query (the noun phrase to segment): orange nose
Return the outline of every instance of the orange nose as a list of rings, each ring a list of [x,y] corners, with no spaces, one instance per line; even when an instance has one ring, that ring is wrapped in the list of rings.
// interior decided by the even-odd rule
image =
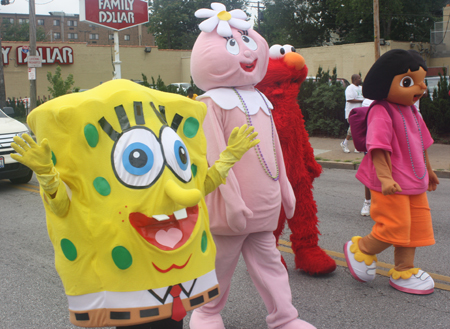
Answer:
[[[305,65],[305,61],[303,57],[299,54],[295,52],[289,52],[284,56],[284,60],[287,65],[293,67],[295,67],[296,70],[301,70]]]

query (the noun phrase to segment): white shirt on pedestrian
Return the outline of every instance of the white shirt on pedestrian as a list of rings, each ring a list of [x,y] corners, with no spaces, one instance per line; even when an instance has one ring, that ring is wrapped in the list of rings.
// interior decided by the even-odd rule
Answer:
[[[345,93],[346,100],[345,113],[345,119],[348,119],[349,114],[352,109],[357,107],[361,107],[363,102],[364,98],[362,94],[362,88],[361,86],[357,86],[352,83],[346,88]],[[361,102],[357,103],[351,103],[347,101],[349,100],[358,100]]]

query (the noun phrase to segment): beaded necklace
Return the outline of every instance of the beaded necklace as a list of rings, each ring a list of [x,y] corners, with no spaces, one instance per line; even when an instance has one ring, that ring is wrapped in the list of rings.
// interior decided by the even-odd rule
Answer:
[[[402,116],[403,124],[405,131],[406,138],[410,160],[415,177],[419,179],[420,180],[422,179],[426,176],[427,170],[425,167],[425,171],[422,177],[418,176],[415,170],[414,163],[412,157],[410,145],[408,135],[405,119],[400,108],[398,104],[397,106],[398,110],[401,116]],[[411,111],[418,129],[420,137],[421,142],[422,150],[425,166],[426,168],[426,157],[425,152],[422,135],[419,123],[418,122],[417,118],[412,108],[411,107]]]
[[[276,169],[276,176],[272,175],[269,167],[264,157],[258,143],[254,148],[262,167],[267,175],[274,181],[278,181],[279,177],[279,169],[277,161],[277,157],[276,153],[274,133],[274,126],[273,117],[269,108],[266,101],[259,90],[255,88],[260,95],[264,101],[269,112],[271,121],[272,137],[272,142],[275,161]],[[247,122],[249,126],[253,126],[251,118],[248,109],[244,100],[235,87],[233,89],[241,102],[244,109],[244,112],[246,116]]]

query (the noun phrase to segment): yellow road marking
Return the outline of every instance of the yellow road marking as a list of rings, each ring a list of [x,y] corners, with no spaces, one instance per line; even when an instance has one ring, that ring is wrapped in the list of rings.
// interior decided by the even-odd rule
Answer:
[[[345,259],[345,255],[339,252],[324,250],[329,256],[344,259],[342,260],[338,259],[334,259],[337,265],[344,267],[348,267]],[[380,267],[385,269],[389,269],[394,267],[394,265],[382,262],[377,262],[377,274],[387,277],[389,278],[388,271],[378,268]],[[278,250],[294,254],[291,248],[292,243],[288,241],[283,240],[279,240]],[[450,277],[438,274],[426,272],[435,280],[436,280],[450,283]],[[435,288],[450,291],[450,285],[438,282],[435,282]]]
[[[39,186],[37,186],[29,184],[24,184],[20,185],[13,185],[14,188],[31,192],[39,193]]]

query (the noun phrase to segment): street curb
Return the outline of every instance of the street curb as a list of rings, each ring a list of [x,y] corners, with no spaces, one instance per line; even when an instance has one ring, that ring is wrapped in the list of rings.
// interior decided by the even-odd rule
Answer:
[[[346,162],[332,161],[319,161],[315,160],[323,167],[321,168],[334,169],[342,169],[353,170],[357,170],[359,166],[359,162],[358,164]],[[450,171],[446,170],[434,170],[435,173],[438,178],[450,178]]]

